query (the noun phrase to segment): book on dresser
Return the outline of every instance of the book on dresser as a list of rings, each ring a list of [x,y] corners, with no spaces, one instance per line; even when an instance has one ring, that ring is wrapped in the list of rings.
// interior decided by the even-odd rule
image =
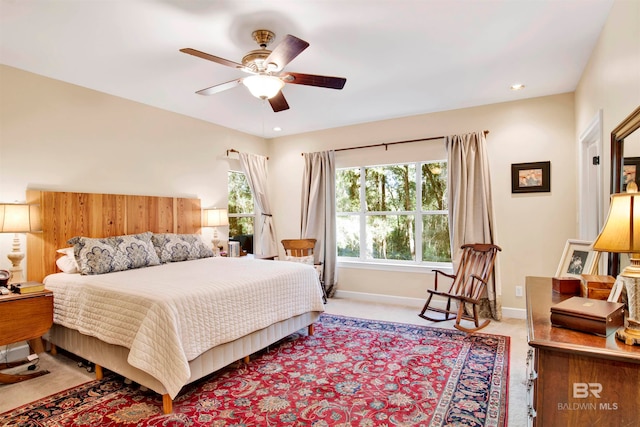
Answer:
[[[43,291],[45,288],[43,283],[32,281],[28,281],[30,282],[17,283],[13,285],[14,292],[22,294],[26,294],[30,293]]]

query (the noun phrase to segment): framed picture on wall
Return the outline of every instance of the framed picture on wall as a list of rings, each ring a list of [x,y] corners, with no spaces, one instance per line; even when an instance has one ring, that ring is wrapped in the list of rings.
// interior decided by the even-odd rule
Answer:
[[[550,161],[544,162],[520,163],[511,165],[512,193],[550,192]]]
[[[630,182],[635,182],[640,188],[640,157],[630,157],[628,158],[624,158],[623,170],[622,179],[622,183],[621,187],[623,193],[626,191],[627,184]]]
[[[569,239],[566,243],[561,259],[554,277],[572,277],[580,279],[582,274],[597,274],[600,252],[594,251],[592,247],[592,242],[586,241]]]

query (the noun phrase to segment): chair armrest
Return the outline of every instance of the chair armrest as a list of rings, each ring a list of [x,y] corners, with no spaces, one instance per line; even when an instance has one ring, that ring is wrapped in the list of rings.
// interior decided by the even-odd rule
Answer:
[[[432,271],[436,273],[436,277],[438,273],[448,277],[452,279],[455,279],[456,276],[455,275],[446,273],[440,270],[433,269]]]
[[[457,275],[449,274],[439,270],[434,269],[431,271],[435,272],[434,290],[437,290],[438,286],[438,274],[445,276],[453,280],[455,280],[456,276]]]

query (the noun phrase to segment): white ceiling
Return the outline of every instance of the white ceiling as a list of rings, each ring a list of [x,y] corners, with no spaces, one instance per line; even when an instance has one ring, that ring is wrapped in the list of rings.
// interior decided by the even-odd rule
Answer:
[[[267,138],[379,120],[574,91],[614,0],[195,0],[0,0],[0,62],[6,65]],[[179,52],[180,48],[191,47],[238,63],[248,51],[259,48],[251,38],[252,30],[266,28],[277,34],[271,49],[288,33],[310,42],[310,46],[284,69],[288,71],[344,77],[348,79],[343,91],[289,84],[282,90],[291,108],[275,114],[267,102],[252,97],[244,86],[209,96],[196,95],[195,91],[247,75],[241,71]],[[515,82],[523,82],[527,89],[515,92],[508,87]],[[274,133],[273,126],[282,126],[282,132]]]

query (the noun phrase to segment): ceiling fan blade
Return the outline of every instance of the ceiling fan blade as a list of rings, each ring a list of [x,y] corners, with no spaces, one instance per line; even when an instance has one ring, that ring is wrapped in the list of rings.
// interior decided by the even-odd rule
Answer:
[[[184,53],[185,53],[202,58],[208,60],[227,66],[234,68],[245,69],[245,68],[242,64],[212,55],[194,49],[188,48],[184,48],[179,50]]]
[[[326,88],[338,89],[339,90],[343,88],[346,82],[346,78],[327,76],[315,75],[299,73],[288,72],[281,76],[282,80],[287,83],[314,86]]]
[[[231,89],[242,83],[242,79],[237,79],[224,83],[220,84],[204,89],[198,91],[195,93],[202,95],[210,95]]]
[[[289,106],[282,92],[283,91],[279,91],[277,95],[269,99],[269,102],[274,112],[277,112],[289,109]]]
[[[273,50],[266,59],[264,63],[267,65],[273,63],[276,67],[275,71],[281,70],[290,62],[309,46],[309,43],[294,36],[290,35],[287,35]]]

